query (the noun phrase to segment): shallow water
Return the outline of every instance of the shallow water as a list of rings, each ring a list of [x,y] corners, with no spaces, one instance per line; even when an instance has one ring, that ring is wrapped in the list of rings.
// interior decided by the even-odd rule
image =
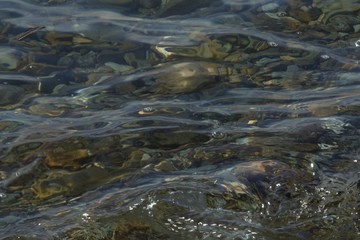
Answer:
[[[0,139],[1,143],[0,186],[0,239],[359,239],[359,170],[360,86],[359,82],[360,32],[360,3],[356,1],[283,0],[277,1],[208,0],[204,1],[116,0],[0,0]]]

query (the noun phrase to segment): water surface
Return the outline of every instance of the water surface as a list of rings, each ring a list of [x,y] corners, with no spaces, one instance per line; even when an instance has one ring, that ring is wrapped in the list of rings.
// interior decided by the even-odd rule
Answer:
[[[202,1],[116,0],[0,0],[0,217],[0,239],[359,239],[359,162],[360,92],[359,75],[360,39],[360,3],[356,1],[281,0],[277,1],[208,0]]]

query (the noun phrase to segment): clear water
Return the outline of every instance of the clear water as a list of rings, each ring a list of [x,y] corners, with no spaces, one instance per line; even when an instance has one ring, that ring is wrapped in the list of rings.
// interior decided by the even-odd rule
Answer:
[[[0,0],[0,9],[0,239],[359,239],[359,167],[360,88],[359,79],[360,35],[360,1],[306,1],[288,0],[276,1],[208,0],[204,1],[116,0]]]

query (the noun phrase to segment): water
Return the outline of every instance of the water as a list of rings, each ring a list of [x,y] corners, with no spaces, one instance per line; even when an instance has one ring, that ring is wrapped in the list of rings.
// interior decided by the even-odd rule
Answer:
[[[360,3],[356,1],[298,1],[294,0],[272,1],[211,0],[203,1],[176,0],[172,1],[52,0],[0,0],[0,128],[1,154],[0,177],[0,239],[359,239],[359,136],[360,90],[359,79]]]

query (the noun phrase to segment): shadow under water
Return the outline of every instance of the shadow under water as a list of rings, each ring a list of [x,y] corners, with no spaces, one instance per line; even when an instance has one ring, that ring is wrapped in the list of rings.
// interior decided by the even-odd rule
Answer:
[[[275,1],[209,0],[199,1],[177,0],[0,0],[0,239],[302,239],[359,239],[360,101],[359,67],[360,47],[360,2],[351,0],[281,0]]]

